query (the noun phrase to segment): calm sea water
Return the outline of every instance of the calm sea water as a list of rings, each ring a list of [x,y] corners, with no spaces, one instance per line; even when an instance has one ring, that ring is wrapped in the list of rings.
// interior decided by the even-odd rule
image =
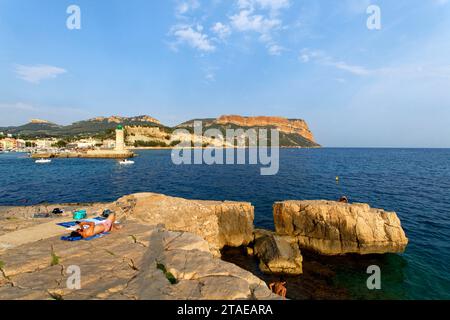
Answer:
[[[0,205],[28,205],[46,202],[50,203],[112,201],[123,195],[138,192],[154,192],[194,199],[236,200],[252,202],[256,209],[255,225],[259,227],[273,228],[271,207],[274,201],[293,199],[336,199],[346,194],[352,202],[368,202],[371,206],[397,211],[410,242],[407,251],[401,255],[386,255],[379,259],[382,269],[382,291],[369,292],[365,286],[366,270],[352,266],[340,268],[332,285],[344,287],[349,290],[354,298],[411,299],[450,299],[450,149],[313,149],[309,150],[283,149],[280,155],[280,173],[275,176],[260,176],[258,166],[243,165],[227,166],[208,166],[204,165],[176,166],[172,164],[169,151],[140,151],[135,166],[121,167],[113,160],[56,159],[49,165],[37,165],[23,154],[0,154]],[[338,185],[335,180],[336,175],[342,179]]]

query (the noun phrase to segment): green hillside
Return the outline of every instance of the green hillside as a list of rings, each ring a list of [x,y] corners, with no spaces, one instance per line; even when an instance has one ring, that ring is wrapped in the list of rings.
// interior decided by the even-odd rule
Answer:
[[[191,120],[183,123],[173,128],[162,125],[155,119],[148,116],[139,116],[137,117],[120,117],[96,118],[77,122],[67,126],[63,126],[48,122],[32,122],[21,126],[0,128],[0,132],[7,134],[12,134],[24,139],[47,138],[53,137],[63,139],[68,141],[80,138],[93,137],[101,139],[114,138],[115,134],[115,129],[119,123],[126,127],[156,127],[168,135],[167,145],[170,145],[170,134],[176,129],[182,128],[194,133],[193,125],[195,121],[201,121],[203,125],[203,132],[209,129],[219,129],[225,137],[227,129],[268,129],[274,129],[276,126],[256,127],[239,127],[233,123],[225,124],[220,124],[213,118]],[[279,131],[280,147],[303,147],[310,148],[321,146],[316,143],[307,139],[300,134],[290,133]],[[149,145],[160,142],[156,142],[141,142]],[[267,145],[270,145],[270,136],[269,136]]]
[[[98,118],[77,122],[67,126],[63,126],[51,123],[29,123],[21,126],[0,128],[0,132],[7,134],[19,135],[22,138],[46,138],[50,137],[67,138],[111,135],[118,124],[125,126],[137,126],[158,127],[165,131],[170,132],[171,128],[166,127],[158,123],[146,121],[147,116],[138,116],[140,117],[122,118],[114,118],[113,121],[109,118]]]

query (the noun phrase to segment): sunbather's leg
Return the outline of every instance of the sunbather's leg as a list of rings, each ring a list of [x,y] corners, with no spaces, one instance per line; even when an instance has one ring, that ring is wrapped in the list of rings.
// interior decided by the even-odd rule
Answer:
[[[119,230],[123,227],[115,224],[116,219],[116,215],[115,213],[111,213],[108,217],[108,220],[110,220],[112,224],[111,231],[118,230]]]
[[[113,224],[116,220],[116,215],[115,213],[111,213],[108,217],[107,220],[110,220]]]

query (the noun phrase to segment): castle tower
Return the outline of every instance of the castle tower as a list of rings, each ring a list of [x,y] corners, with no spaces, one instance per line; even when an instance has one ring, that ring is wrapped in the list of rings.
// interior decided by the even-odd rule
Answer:
[[[125,148],[124,129],[122,125],[118,125],[116,129],[116,145],[115,150],[118,151],[124,151],[125,149]]]

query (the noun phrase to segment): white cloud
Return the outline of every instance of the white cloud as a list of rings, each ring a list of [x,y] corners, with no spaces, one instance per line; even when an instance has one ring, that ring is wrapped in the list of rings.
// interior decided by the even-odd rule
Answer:
[[[263,15],[253,14],[251,10],[242,10],[237,14],[230,17],[231,22],[233,26],[236,30],[245,32],[246,31],[252,31],[257,32],[263,34],[267,34],[273,29],[280,26],[282,22],[278,19],[273,19],[264,17]]]
[[[210,82],[214,82],[215,80],[215,74],[213,73],[208,73],[205,75],[205,79]]]
[[[216,50],[216,48],[212,41],[204,30],[204,27],[200,24],[193,18],[188,16],[189,13],[198,9],[201,5],[199,0],[177,0],[177,4],[175,8],[176,18],[180,23],[173,26],[172,27],[169,34],[176,38],[175,42],[170,43],[170,47],[175,50],[177,50],[179,45],[184,44],[203,52],[212,52]],[[216,30],[224,32],[224,30]]]
[[[216,22],[207,30],[197,24],[200,21],[207,21],[208,15],[194,18],[187,14],[201,7],[199,0],[177,0],[176,13],[176,19],[180,22],[171,28],[170,34],[177,39],[169,45],[177,51],[179,44],[183,43],[203,52],[212,52],[216,50],[216,46],[228,39],[232,33],[241,33],[252,32],[257,34],[259,41],[263,43],[271,55],[280,55],[284,49],[273,39],[276,32],[283,29],[283,22],[280,16],[280,10],[289,8],[291,4],[291,0],[234,0],[236,11],[230,14],[228,22]]]
[[[433,2],[437,5],[447,5],[445,4],[449,3],[450,0],[433,0]]]
[[[177,15],[182,15],[186,14],[190,11],[193,11],[200,7],[200,4],[198,0],[191,0],[187,1],[180,1],[176,7],[176,11]]]
[[[18,102],[16,103],[0,103],[0,109],[6,109],[24,111],[36,111],[37,109],[32,105],[26,103]]]
[[[60,105],[42,105],[19,101],[18,102],[0,101],[0,109],[2,113],[2,117],[0,117],[0,126],[23,125],[21,124],[26,123],[31,119],[43,119],[58,123],[71,123],[76,119],[81,119],[95,116],[89,111],[68,106]],[[93,108],[88,109],[93,111]]]
[[[371,74],[370,70],[369,70],[362,66],[348,64],[348,63],[340,61],[330,61],[329,60],[328,65],[333,66],[338,69],[351,73],[355,75],[363,76]]]
[[[210,70],[206,70],[204,76],[205,76],[205,80],[209,83],[217,81],[216,80],[216,76],[214,71]]]
[[[303,49],[299,56],[299,60],[304,63],[315,63],[319,65],[331,67],[350,73],[357,76],[378,76],[387,78],[398,77],[405,77],[414,78],[418,77],[423,78],[446,79],[450,79],[450,66],[446,65],[440,65],[431,63],[425,64],[402,65],[391,67],[368,68],[363,66],[351,64],[343,61],[337,60],[321,50],[317,50]]]
[[[360,76],[364,76],[368,75],[372,73],[372,71],[362,66],[354,65],[347,63],[343,61],[336,60],[332,57],[328,55],[324,52],[319,50],[315,50],[303,49],[300,54],[299,59],[304,63],[313,62],[321,65],[334,67],[334,68],[351,73],[352,74]]]
[[[288,0],[238,0],[238,7],[241,9],[248,9],[253,10],[259,8],[257,9],[269,10],[274,14],[278,13],[279,10],[288,8],[290,5],[290,1]]]
[[[367,8],[371,5],[371,1],[369,0],[346,0],[343,4],[345,5],[348,12],[352,14],[362,14],[366,13]]]
[[[230,36],[231,32],[231,28],[227,25],[224,24],[220,22],[216,22],[211,29],[217,36],[219,39],[224,40]]]
[[[15,72],[17,77],[28,82],[38,84],[43,80],[56,78],[58,76],[67,72],[65,69],[53,66],[47,65],[36,65],[32,66],[18,65],[15,68]]]
[[[177,44],[184,43],[190,46],[195,49],[206,52],[213,52],[216,48],[211,42],[207,35],[203,33],[203,27],[200,25],[198,25],[195,30],[192,26],[186,25],[177,25],[172,28],[172,33],[177,39]]]
[[[278,56],[281,55],[282,52],[285,51],[285,48],[276,44],[272,44],[268,46],[268,50],[270,55]]]
[[[254,32],[259,34],[259,41],[264,43],[270,55],[280,55],[285,49],[274,41],[274,36],[276,32],[283,29],[283,22],[280,16],[280,11],[283,9],[289,8],[291,4],[289,0],[237,0],[237,6],[240,10],[235,14],[230,17],[230,23],[234,30],[238,32]]]

